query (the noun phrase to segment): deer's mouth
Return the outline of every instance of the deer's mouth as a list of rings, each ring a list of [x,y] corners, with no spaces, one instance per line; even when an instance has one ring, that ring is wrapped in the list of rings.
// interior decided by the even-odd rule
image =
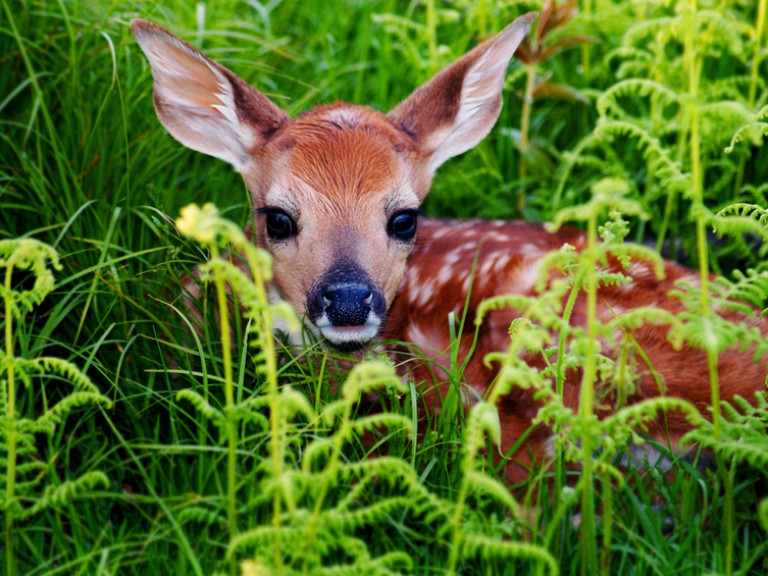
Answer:
[[[338,350],[346,352],[356,351],[362,349],[375,338],[378,333],[381,321],[376,318],[376,321],[362,326],[348,326],[336,327],[322,321],[318,323],[314,323],[320,334],[326,342]]]

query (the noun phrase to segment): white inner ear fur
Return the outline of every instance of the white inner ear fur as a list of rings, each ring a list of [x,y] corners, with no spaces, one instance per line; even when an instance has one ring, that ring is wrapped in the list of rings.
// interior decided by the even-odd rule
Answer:
[[[477,145],[488,133],[495,123],[501,110],[503,85],[508,65],[519,45],[528,32],[530,25],[530,18],[522,17],[498,35],[488,48],[468,70],[463,81],[459,109],[454,122],[446,136],[436,134],[436,139],[442,139],[429,161],[429,169],[433,172],[447,159],[467,151]]]
[[[257,137],[252,128],[238,117],[230,81],[211,63],[201,56],[191,51],[174,37],[155,34],[143,36],[142,45],[153,66],[156,94],[162,103],[162,109],[157,111],[169,132],[183,144],[191,149],[217,157],[231,164],[241,173],[245,171],[250,161],[250,151],[257,142]]]

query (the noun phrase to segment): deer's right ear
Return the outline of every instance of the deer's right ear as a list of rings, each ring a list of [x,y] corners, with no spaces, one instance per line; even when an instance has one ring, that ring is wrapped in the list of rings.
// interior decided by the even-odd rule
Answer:
[[[132,20],[131,25],[134,36],[150,61],[154,78],[154,105],[160,121],[175,138],[189,148],[228,161],[239,171],[244,172],[250,162],[252,152],[264,144],[270,135],[291,122],[289,116],[261,93],[227,69],[206,57],[193,47],[158,26],[143,20]]]

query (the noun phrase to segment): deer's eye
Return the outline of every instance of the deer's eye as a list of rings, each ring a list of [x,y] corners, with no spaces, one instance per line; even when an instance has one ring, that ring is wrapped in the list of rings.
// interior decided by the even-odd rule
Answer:
[[[266,207],[259,210],[266,215],[266,231],[269,238],[273,240],[284,240],[297,234],[298,230],[295,221],[282,209],[270,207]]]
[[[387,226],[387,233],[392,237],[404,241],[410,241],[415,235],[417,227],[417,219],[418,211],[409,209],[396,212],[390,219]]]

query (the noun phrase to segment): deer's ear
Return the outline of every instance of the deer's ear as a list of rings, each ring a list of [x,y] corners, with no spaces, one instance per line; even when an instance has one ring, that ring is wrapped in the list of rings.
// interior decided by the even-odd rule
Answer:
[[[244,172],[250,161],[252,152],[265,143],[268,137],[291,121],[285,113],[265,96],[224,67],[207,58],[196,49],[158,26],[144,20],[133,20],[131,25],[134,36],[151,63],[154,80],[154,105],[160,121],[175,138],[191,149],[220,158],[234,165],[238,171]]]
[[[389,120],[414,138],[420,151],[427,157],[428,166],[432,172],[449,158],[469,150],[481,141],[493,127],[500,113],[502,102],[502,90],[508,64],[520,43],[528,32],[537,13],[529,13],[517,19],[496,36],[478,46],[437,74],[388,114]]]

